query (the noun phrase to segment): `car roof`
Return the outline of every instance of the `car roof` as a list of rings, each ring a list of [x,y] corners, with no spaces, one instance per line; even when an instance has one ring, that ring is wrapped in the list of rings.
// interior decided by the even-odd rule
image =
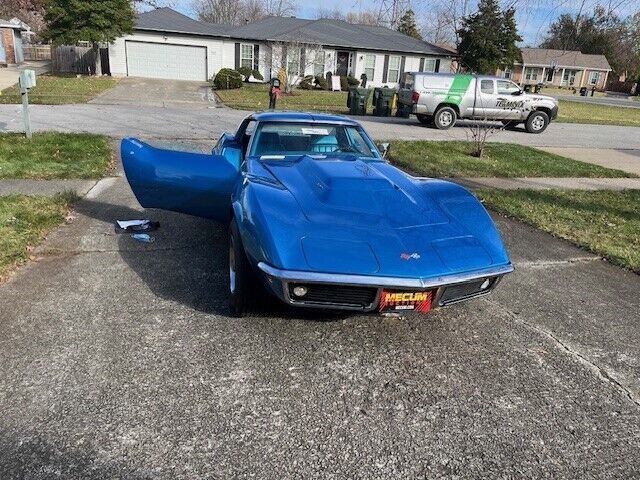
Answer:
[[[293,122],[316,123],[326,123],[355,126],[360,126],[359,123],[345,116],[319,113],[299,112],[292,111],[280,112],[271,111],[267,112],[257,112],[248,117],[259,122]]]

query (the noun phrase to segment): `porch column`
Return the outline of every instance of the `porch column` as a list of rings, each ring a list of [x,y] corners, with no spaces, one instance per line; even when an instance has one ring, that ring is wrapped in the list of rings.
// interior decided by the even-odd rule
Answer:
[[[546,67],[543,67],[542,70],[542,79],[537,83],[546,83]]]
[[[609,71],[605,71],[604,80],[602,85],[602,89],[605,90],[606,90],[607,83]]]
[[[580,87],[584,86],[585,84],[585,79],[587,75],[587,71],[588,70],[584,69],[581,76]],[[587,80],[588,82],[588,79]]]
[[[526,64],[523,63],[522,67],[522,71],[520,81],[519,83],[522,88],[524,86],[526,71]]]
[[[562,76],[561,76],[559,85],[562,86],[564,83],[565,72],[566,68],[563,68],[562,71]]]

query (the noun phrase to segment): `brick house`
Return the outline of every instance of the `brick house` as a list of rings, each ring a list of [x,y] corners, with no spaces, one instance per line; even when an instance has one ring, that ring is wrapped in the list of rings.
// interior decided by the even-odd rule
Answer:
[[[504,71],[498,70],[496,75],[504,78],[508,78],[522,86],[529,84],[537,84],[541,83],[549,86],[564,87],[573,87],[577,89],[584,87],[590,88],[594,87],[598,90],[604,90],[607,84],[608,76],[612,69],[604,55],[584,54],[580,52],[537,48],[522,48],[522,61],[515,64],[513,68]]]
[[[29,31],[29,27],[19,20],[14,18],[8,21],[0,18],[0,66],[4,66],[23,63],[24,59],[22,40],[22,31]]]

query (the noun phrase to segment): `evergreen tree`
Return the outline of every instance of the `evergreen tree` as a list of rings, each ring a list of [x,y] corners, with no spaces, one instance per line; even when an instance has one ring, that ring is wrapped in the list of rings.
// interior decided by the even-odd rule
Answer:
[[[462,25],[458,32],[460,39],[458,49],[463,65],[478,73],[494,73],[498,69],[502,69],[513,66],[514,62],[520,61],[520,51],[516,43],[523,40],[517,33],[514,8],[501,11],[497,0],[480,0],[478,11],[462,20]]]
[[[408,9],[400,19],[398,26],[397,31],[404,34],[417,39],[422,40],[422,35],[421,35],[416,23],[415,14],[412,9]]]
[[[135,13],[130,0],[47,0],[45,12],[46,29],[43,33],[44,38],[51,41],[56,45],[73,45],[80,41],[86,41],[96,45],[102,42],[110,42],[132,31],[135,23]]]

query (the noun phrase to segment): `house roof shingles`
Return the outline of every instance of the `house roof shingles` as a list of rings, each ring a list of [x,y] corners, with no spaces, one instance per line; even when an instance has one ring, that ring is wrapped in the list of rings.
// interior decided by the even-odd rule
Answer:
[[[572,67],[596,69],[599,70],[611,70],[611,67],[604,55],[586,54],[576,51],[569,51],[548,49],[532,48],[522,48],[522,60],[525,65],[546,66],[551,65],[551,62],[556,62],[558,68]]]
[[[257,41],[292,42],[318,43],[327,46],[411,53],[452,56],[452,52],[427,42],[415,39],[385,27],[360,25],[351,24],[342,20],[328,19],[309,20],[290,17],[276,17],[272,16],[239,27],[235,26],[208,23],[192,19],[169,8],[165,7],[138,15],[136,29],[183,33]]]

